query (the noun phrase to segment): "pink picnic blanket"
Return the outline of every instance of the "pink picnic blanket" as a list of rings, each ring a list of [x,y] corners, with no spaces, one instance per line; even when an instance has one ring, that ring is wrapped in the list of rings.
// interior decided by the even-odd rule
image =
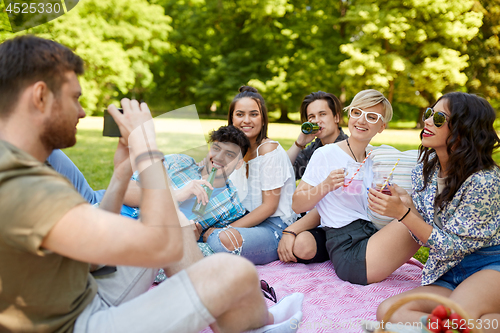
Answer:
[[[341,280],[337,277],[330,261],[319,264],[287,264],[277,261],[261,266],[257,266],[260,278],[265,280],[275,289],[278,300],[287,295],[298,291],[305,295],[303,307],[303,319],[298,325],[300,333],[315,332],[341,332],[346,333],[353,332],[357,333],[361,332],[361,320],[376,320],[376,309],[381,302],[389,297],[414,288],[420,285],[423,264],[412,258],[384,281],[366,286],[355,285]],[[273,305],[272,301],[266,300],[268,307]],[[212,332],[209,328],[203,333]]]

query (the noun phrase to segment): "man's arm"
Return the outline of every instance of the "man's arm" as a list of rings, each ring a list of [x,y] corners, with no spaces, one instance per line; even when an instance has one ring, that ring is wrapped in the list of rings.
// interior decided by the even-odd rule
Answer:
[[[146,105],[124,99],[122,103],[124,114],[119,113],[113,105],[109,109],[110,113],[115,119],[124,138],[128,138],[128,144],[131,149],[131,160],[136,162],[136,166],[140,173],[142,190],[141,209],[142,224],[112,213],[83,204],[74,207],[59,220],[43,240],[42,247],[67,257],[82,261],[114,265],[128,265],[148,267],[161,267],[181,259],[183,251],[183,239],[179,219],[188,224],[187,219],[178,211],[171,192],[166,173],[159,154],[150,154],[156,150],[155,135],[150,113]],[[117,203],[121,203],[130,177],[127,170],[127,160],[117,161],[115,156],[115,170],[110,184],[111,194],[116,194],[115,198],[111,197],[105,204],[106,209],[115,211]],[[140,155],[148,158],[141,159]]]
[[[337,169],[332,171],[324,181],[315,186],[310,185],[303,180],[300,182],[292,197],[292,209],[297,213],[305,212],[313,209],[319,201],[329,193],[341,187],[344,183],[344,173],[343,169]]]
[[[142,195],[140,186],[138,185],[138,181],[132,180],[130,180],[125,194],[123,204],[124,204],[131,207],[139,207],[140,205]]]

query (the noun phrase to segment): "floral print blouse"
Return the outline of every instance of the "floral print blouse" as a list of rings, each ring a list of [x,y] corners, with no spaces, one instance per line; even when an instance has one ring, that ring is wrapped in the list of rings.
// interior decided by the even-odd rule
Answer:
[[[432,283],[461,261],[466,256],[481,248],[500,244],[500,170],[497,166],[489,170],[481,170],[468,177],[461,186],[450,202],[446,203],[444,207],[436,212],[434,204],[437,190],[437,178],[439,167],[435,170],[425,190],[420,192],[418,190],[423,188],[423,164],[419,162],[412,172],[413,201],[416,208],[426,223],[434,227],[428,240],[425,244],[412,235],[422,246],[430,247],[429,256],[423,270],[422,285],[427,285]],[[434,213],[440,218],[443,225],[442,230],[434,222]]]

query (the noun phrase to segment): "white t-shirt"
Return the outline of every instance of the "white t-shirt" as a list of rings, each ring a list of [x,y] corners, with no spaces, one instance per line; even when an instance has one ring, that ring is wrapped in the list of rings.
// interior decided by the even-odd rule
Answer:
[[[353,195],[345,193],[342,187],[327,194],[316,206],[321,217],[321,225],[333,228],[340,228],[349,224],[358,219],[369,220],[367,213],[367,188],[371,187],[371,182],[373,178],[372,166],[373,162],[368,158],[361,169],[364,173],[363,182],[363,189],[359,195]],[[301,180],[312,186],[316,186],[326,179],[330,172],[337,169],[345,168],[350,161],[355,162],[353,158],[345,152],[336,144],[328,144],[316,150],[312,156]]]
[[[277,210],[270,216],[274,217],[277,216],[281,218],[283,222],[289,225],[297,219],[298,215],[291,209],[292,197],[295,190],[295,177],[292,165],[287,154],[280,144],[276,149],[263,155],[259,155],[248,162],[249,174],[247,180],[246,175],[246,163],[241,167],[233,172],[229,177],[238,190],[238,194],[243,205],[247,210],[252,211],[262,204],[262,191],[271,190],[281,188],[280,198]],[[267,141],[271,143],[276,141]]]

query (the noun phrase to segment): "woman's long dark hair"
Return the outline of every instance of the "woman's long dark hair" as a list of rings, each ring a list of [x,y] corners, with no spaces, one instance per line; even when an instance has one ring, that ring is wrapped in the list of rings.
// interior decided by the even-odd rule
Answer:
[[[264,100],[262,96],[255,87],[248,86],[243,86],[239,87],[239,92],[234,98],[231,103],[229,108],[228,119],[228,125],[233,125],[233,116],[236,102],[243,98],[251,98],[256,102],[259,107],[262,119],[262,127],[260,132],[256,139],[257,146],[258,144],[259,146],[263,139],[267,138],[268,124],[268,113],[266,105]]]
[[[493,126],[496,116],[495,110],[485,99],[471,94],[454,92],[443,95],[433,106],[437,104],[440,100],[444,100],[451,114],[446,124],[450,130],[450,134],[447,140],[447,152],[449,156],[447,164],[447,175],[444,188],[440,194],[436,196],[435,203],[437,207],[442,207],[451,200],[465,180],[475,172],[497,166],[492,157],[493,151],[500,147],[500,140]],[[437,155],[431,156],[436,150],[419,145],[419,161],[423,163],[424,186],[420,191],[426,188],[439,161]],[[422,138],[423,130],[419,136]]]

